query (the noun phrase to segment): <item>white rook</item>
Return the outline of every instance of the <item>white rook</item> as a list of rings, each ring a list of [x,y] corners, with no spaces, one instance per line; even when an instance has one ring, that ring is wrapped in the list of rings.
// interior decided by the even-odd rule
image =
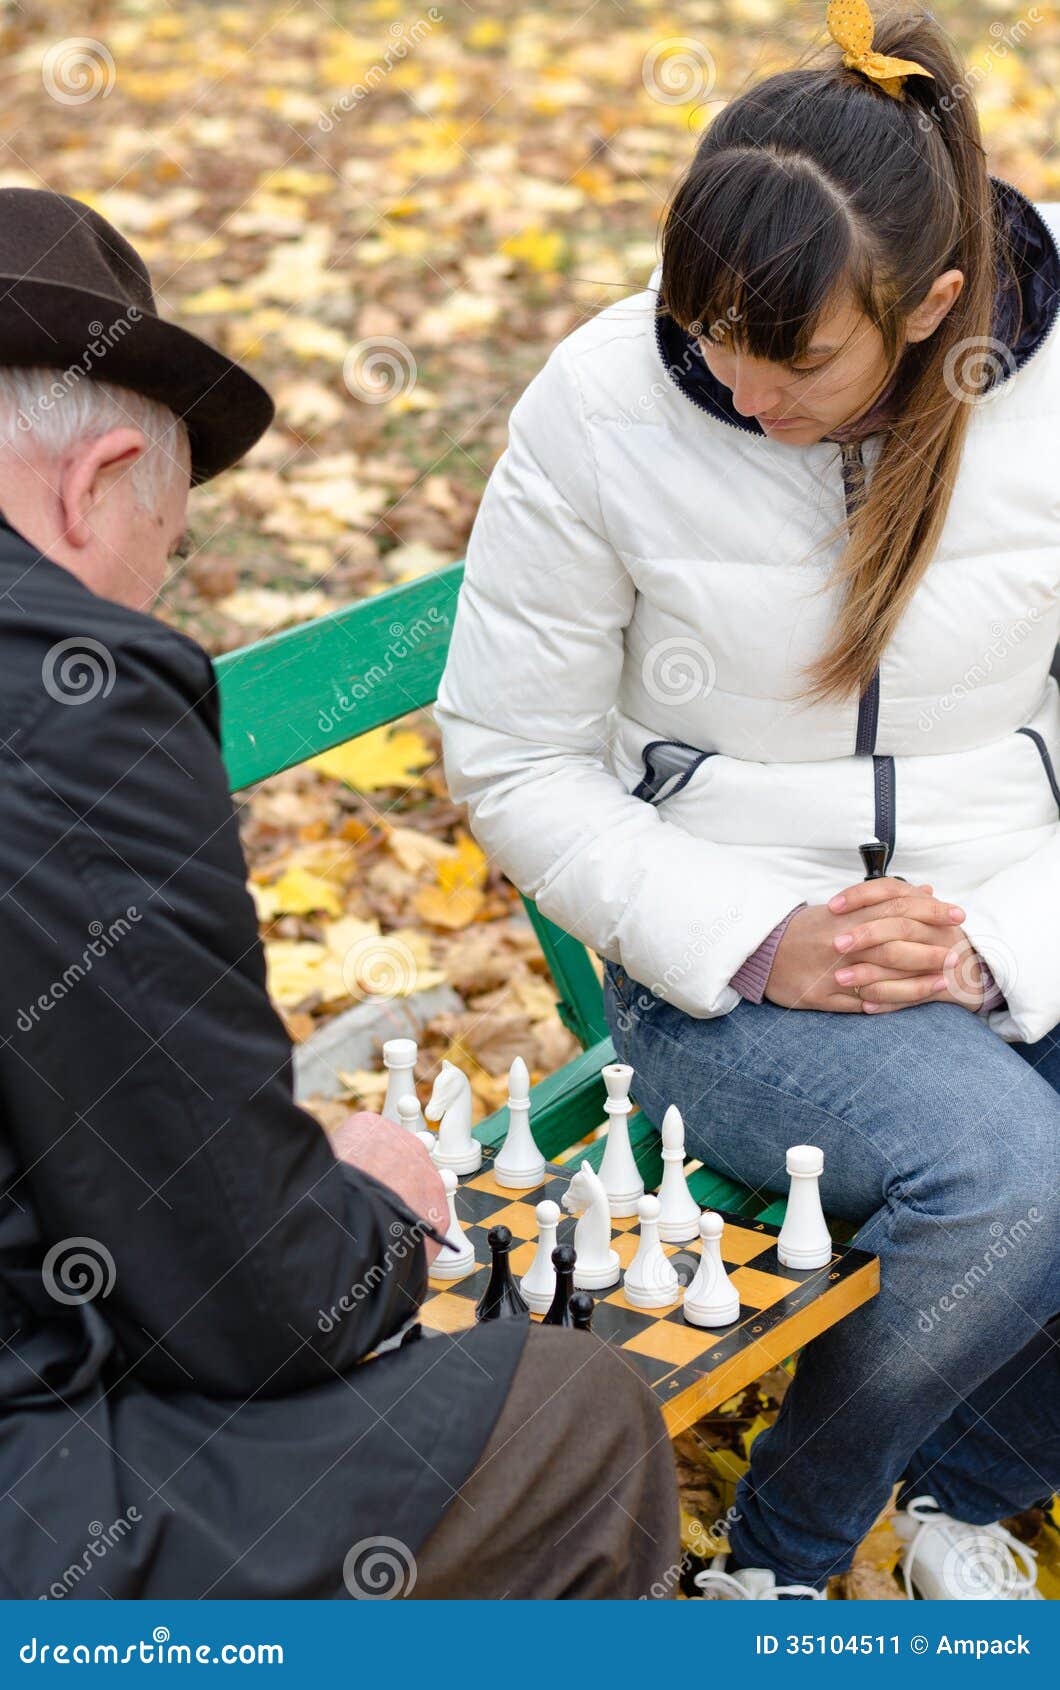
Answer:
[[[787,1149],[786,1167],[791,1183],[784,1219],[777,1243],[778,1260],[787,1267],[804,1270],[823,1267],[831,1260],[832,1243],[825,1220],[818,1183],[824,1167],[824,1153],[816,1146],[798,1145]]]
[[[387,1073],[387,1089],[381,1113],[383,1117],[397,1124],[401,1122],[398,1105],[404,1097],[415,1096],[415,1066],[417,1058],[417,1045],[414,1040],[406,1038],[395,1038],[384,1042],[382,1046],[382,1060]],[[421,1117],[416,1123],[417,1128],[423,1126]]]
[[[607,1092],[605,1110],[609,1117],[609,1126],[599,1176],[607,1196],[611,1215],[616,1218],[637,1214],[639,1200],[644,1194],[644,1185],[632,1153],[629,1132],[629,1118],[632,1108],[629,1092],[634,1073],[633,1068],[625,1063],[606,1064],[601,1071]]]

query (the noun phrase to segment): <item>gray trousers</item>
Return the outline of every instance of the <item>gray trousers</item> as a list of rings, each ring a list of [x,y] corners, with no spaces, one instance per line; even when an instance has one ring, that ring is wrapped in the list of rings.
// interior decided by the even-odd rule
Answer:
[[[657,1598],[673,1595],[680,1558],[677,1484],[669,1436],[651,1391],[620,1356],[591,1334],[534,1326],[501,1414],[476,1466],[419,1553],[412,1599]]]

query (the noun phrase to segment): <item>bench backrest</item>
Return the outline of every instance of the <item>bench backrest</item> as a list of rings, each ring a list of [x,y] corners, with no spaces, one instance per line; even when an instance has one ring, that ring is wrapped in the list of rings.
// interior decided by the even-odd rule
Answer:
[[[222,700],[223,752],[232,789],[236,791],[434,702],[446,658],[464,566],[458,563],[218,658],[215,666]],[[584,946],[543,917],[530,900],[523,899],[560,995],[558,1011],[584,1049],[608,1037],[599,978]]]

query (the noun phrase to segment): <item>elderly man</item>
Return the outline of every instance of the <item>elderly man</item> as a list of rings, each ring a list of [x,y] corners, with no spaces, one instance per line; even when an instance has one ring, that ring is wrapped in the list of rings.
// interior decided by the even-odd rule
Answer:
[[[270,399],[245,371],[157,315],[144,263],[118,233],[85,205],[49,192],[9,189],[0,191],[0,683],[3,699],[0,858],[4,959],[0,996],[0,1596],[110,1597],[633,1596],[671,1588],[677,1522],[672,1457],[653,1398],[608,1349],[586,1335],[497,1322],[451,1340],[414,1336],[365,1361],[411,1321],[446,1217],[443,1188],[423,1147],[403,1130],[363,1116],[342,1135],[342,1160],[291,1098],[289,1044],[265,994],[263,960],[218,744],[218,703],[209,659],[195,643],[146,615],[183,540],[188,489],[236,461],[271,422]]]

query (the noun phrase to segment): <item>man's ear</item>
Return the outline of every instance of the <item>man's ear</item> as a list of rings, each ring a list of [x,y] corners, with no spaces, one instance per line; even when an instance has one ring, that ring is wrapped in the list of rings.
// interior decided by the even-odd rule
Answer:
[[[116,486],[146,449],[147,442],[141,430],[131,426],[117,426],[94,438],[81,441],[64,457],[59,492],[66,541],[75,548],[82,548],[92,543],[94,536],[91,520],[92,511]]]
[[[947,314],[958,298],[964,283],[964,273],[954,268],[943,273],[933,282],[926,296],[910,314],[906,322],[906,339],[910,342],[919,342],[928,338]]]

